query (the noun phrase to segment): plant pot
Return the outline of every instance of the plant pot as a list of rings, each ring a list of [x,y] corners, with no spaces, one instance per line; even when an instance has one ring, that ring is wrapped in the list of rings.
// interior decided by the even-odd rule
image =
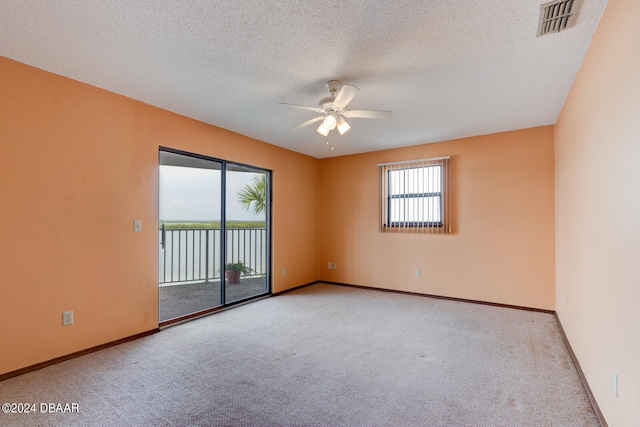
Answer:
[[[225,270],[226,282],[228,284],[232,284],[239,283],[240,281],[240,271],[236,270]]]

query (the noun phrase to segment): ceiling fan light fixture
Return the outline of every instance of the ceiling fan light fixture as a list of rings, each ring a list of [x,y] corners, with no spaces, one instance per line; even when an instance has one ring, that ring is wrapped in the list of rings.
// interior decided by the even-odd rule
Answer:
[[[327,128],[324,123],[324,120],[317,129],[317,132],[323,136],[327,137],[331,129]]]
[[[327,129],[332,130],[336,128],[337,121],[335,115],[330,113],[325,118],[323,122],[323,124]]]
[[[346,120],[342,117],[338,117],[337,120],[337,128],[341,136],[342,135],[343,135],[351,130],[351,127]]]
[[[313,111],[319,115],[291,128],[293,130],[303,128],[308,126],[314,123],[321,122],[316,131],[322,136],[327,137],[332,130],[337,129],[341,136],[351,132],[351,127],[345,119],[350,118],[381,119],[388,119],[393,116],[391,111],[375,110],[351,110],[347,108],[349,104],[360,90],[355,85],[343,84],[335,80],[326,81],[326,86],[332,96],[321,99],[317,107],[285,103],[278,104],[287,107]],[[580,0],[551,0],[554,1],[582,1]]]

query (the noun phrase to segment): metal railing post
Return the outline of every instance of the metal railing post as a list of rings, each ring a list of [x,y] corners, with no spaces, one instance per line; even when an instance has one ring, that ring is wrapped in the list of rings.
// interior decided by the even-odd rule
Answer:
[[[205,240],[205,282],[208,282],[209,276],[209,230],[205,230],[206,239]]]

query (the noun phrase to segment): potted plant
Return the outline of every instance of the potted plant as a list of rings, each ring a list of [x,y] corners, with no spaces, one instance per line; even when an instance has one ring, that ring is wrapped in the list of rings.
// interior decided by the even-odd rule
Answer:
[[[253,270],[246,265],[241,261],[233,263],[226,263],[225,269],[226,283],[229,284],[240,283],[240,274],[245,275],[251,272]]]

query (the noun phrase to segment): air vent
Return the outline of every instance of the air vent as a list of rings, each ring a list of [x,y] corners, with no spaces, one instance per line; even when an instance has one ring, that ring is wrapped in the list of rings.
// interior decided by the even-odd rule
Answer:
[[[555,0],[541,5],[537,34],[539,36],[555,33],[575,26],[582,0]]]

